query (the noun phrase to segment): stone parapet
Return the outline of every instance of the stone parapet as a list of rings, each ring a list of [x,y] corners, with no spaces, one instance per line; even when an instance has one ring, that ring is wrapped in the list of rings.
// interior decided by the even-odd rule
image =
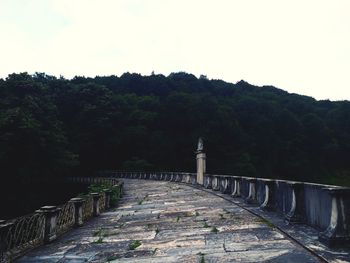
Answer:
[[[331,246],[347,242],[349,236],[350,222],[349,223],[350,200],[347,194],[350,188],[309,183],[295,182],[291,181],[260,178],[254,178],[239,176],[204,174],[203,179],[203,187],[207,189],[212,189],[236,198],[241,197],[248,204],[253,206],[255,205],[268,212],[274,211],[283,216],[287,224],[307,224],[321,230],[320,237],[321,241]],[[180,172],[173,173],[159,172],[154,172],[142,177],[153,180],[165,180],[190,184],[198,184],[196,174]],[[112,172],[108,176],[114,176],[117,178],[125,178],[126,173]],[[345,240],[344,242],[339,240]]]
[[[340,246],[346,244],[350,244],[350,207],[345,203],[349,204],[350,194],[350,188],[323,188],[328,193],[332,200],[331,213],[329,225],[325,231],[321,232],[319,236],[319,240],[324,243],[331,247],[336,246]]]

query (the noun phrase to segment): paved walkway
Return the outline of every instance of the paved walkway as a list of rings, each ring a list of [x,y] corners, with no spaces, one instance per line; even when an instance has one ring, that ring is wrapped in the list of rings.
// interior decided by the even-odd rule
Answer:
[[[130,180],[125,180],[125,193],[118,208],[93,219],[82,227],[71,231],[53,243],[39,248],[31,252],[17,262],[75,262],[157,262],[161,263],[172,262],[277,262],[285,263],[290,262],[319,262],[317,258],[275,229],[267,222],[228,201],[204,191],[186,185],[160,181]]]

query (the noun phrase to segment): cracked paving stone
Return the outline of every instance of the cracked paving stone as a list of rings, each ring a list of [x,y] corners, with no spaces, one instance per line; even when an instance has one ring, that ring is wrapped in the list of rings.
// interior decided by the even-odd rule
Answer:
[[[277,230],[267,225],[264,221],[238,206],[219,197],[184,184],[178,184],[171,182],[124,179],[124,195],[117,208],[102,214],[98,217],[92,219],[79,228],[74,229],[62,236],[52,243],[31,251],[16,262],[45,262],[54,263],[70,262],[74,263],[87,262],[97,263],[102,262],[153,262],[157,263],[182,262],[243,262],[319,262],[318,259]],[[130,243],[136,240],[140,242],[140,246],[130,250]],[[100,236],[96,236],[97,231],[101,231],[101,242],[94,243]]]

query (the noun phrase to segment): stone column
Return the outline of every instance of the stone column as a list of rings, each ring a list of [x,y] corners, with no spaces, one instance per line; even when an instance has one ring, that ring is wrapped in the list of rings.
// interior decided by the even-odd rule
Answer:
[[[116,184],[111,187],[115,190],[116,190],[117,194],[117,199],[119,199],[122,195],[122,183],[120,182]],[[115,205],[114,203],[113,205]]]
[[[204,187],[208,189],[211,189],[212,187],[212,176],[207,174],[205,174],[204,181]]]
[[[57,220],[59,209],[55,206],[44,206],[35,212],[43,214],[45,218],[44,231],[44,242],[47,243],[54,241],[57,237]]]
[[[303,191],[304,191],[303,187],[303,183],[299,182],[287,182],[287,184],[291,187],[292,191],[292,196],[291,207],[290,211],[286,214],[285,218],[288,224],[289,223],[302,223],[304,219],[303,213],[304,205],[304,195]]]
[[[217,175],[213,175],[212,182],[212,188],[214,191],[218,191],[220,190],[219,181],[219,177]]]
[[[83,198],[71,198],[69,202],[73,203],[74,207],[74,224],[76,227],[84,225],[83,224],[83,205],[85,201]]]
[[[329,246],[332,247],[348,244],[350,243],[350,207],[349,203],[350,197],[350,188],[344,187],[337,188],[324,188],[332,198],[331,215],[329,225],[327,229],[319,234],[319,240]]]
[[[233,186],[232,184],[233,188],[232,193],[232,197],[240,197],[241,195],[240,187],[241,185],[241,181],[242,179],[238,177],[234,177],[233,180],[234,180],[233,182]]]
[[[256,203],[256,178],[247,178],[246,180],[249,184],[249,193],[246,199],[245,198],[245,202],[249,204],[253,204]]]
[[[110,189],[104,189],[105,197],[105,210],[109,209],[110,207],[110,203],[112,192]]]
[[[0,262],[7,262],[7,258],[5,256],[5,252],[7,251],[8,247],[7,240],[6,238],[9,231],[13,223],[6,223],[6,221],[4,220],[0,220]]]
[[[182,181],[180,182],[185,183],[187,183],[187,180],[186,182],[187,178],[187,174],[186,173],[182,173]]]
[[[166,172],[164,178],[165,181],[170,181],[170,173]]]
[[[206,169],[206,154],[204,152],[200,151],[199,150],[196,154],[197,166],[197,183],[201,185],[203,185],[204,173],[205,175]]]
[[[193,184],[193,185],[197,184],[197,175],[195,174],[190,174],[191,180],[191,184]]]
[[[260,208],[267,211],[271,211],[274,210],[275,204],[274,199],[275,201],[275,196],[274,198],[275,192],[275,181],[270,179],[260,179],[260,181],[262,181],[265,187],[265,197],[264,201],[260,206]]]
[[[232,183],[231,177],[225,176],[221,176],[220,179],[220,191],[225,194],[230,194],[231,192],[231,181]]]
[[[182,182],[182,174],[180,173],[176,173],[176,177],[175,181],[178,182]]]
[[[191,178],[189,173],[186,173],[185,176],[185,183],[190,184],[191,182]]]
[[[100,200],[100,194],[98,193],[91,193],[91,195],[93,198],[93,216],[99,216],[100,214],[99,204]]]

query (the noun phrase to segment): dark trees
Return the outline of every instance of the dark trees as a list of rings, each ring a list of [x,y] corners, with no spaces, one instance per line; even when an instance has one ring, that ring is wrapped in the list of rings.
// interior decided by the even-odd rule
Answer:
[[[243,81],[233,84],[217,80],[210,80],[181,72],[167,76],[159,75],[144,76],[126,73],[120,77],[112,76],[91,78],[79,77],[70,80],[39,74],[32,76],[25,73],[9,75],[8,79],[0,80],[0,163],[3,176],[27,180],[39,177],[62,176],[75,173],[91,174],[97,170],[109,169],[170,170],[195,171],[194,152],[198,136],[205,137],[209,173],[221,173],[346,184],[350,183],[350,113],[350,102],[317,101],[312,98],[288,93],[273,87],[257,87]]]

